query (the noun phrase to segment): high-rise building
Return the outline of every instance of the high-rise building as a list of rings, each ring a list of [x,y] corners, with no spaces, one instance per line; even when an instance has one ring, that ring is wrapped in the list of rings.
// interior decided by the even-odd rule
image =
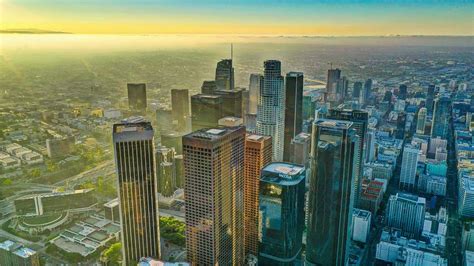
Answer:
[[[123,259],[124,264],[135,263],[142,257],[149,257],[160,258],[160,244],[159,221],[157,193],[157,185],[155,171],[154,132],[150,122],[146,122],[141,118],[134,117],[113,125],[113,141],[114,145],[118,190],[120,206],[121,235]]]
[[[421,233],[423,229],[423,225],[425,216],[425,211],[426,199],[412,194],[402,193],[398,193],[395,195],[391,195],[389,199],[387,217],[387,225],[390,227],[396,228],[402,231],[403,234],[409,237],[418,237]]]
[[[147,104],[146,84],[144,83],[128,83],[127,86],[129,107],[132,112],[137,112],[135,113],[143,114],[146,112]]]
[[[348,99],[349,95],[348,91],[349,87],[349,79],[348,81],[347,77],[343,76],[342,78],[338,80],[336,86],[337,88],[336,93],[337,91],[337,96],[338,102],[342,102],[346,99]]]
[[[359,82],[354,82],[353,86],[353,90],[352,95],[353,99],[355,99],[359,100],[361,95],[362,87],[363,86],[362,82],[358,81]]]
[[[203,81],[203,83],[201,87],[201,93],[204,94],[213,94],[214,91],[217,90],[216,82],[214,80],[210,80],[208,81]]]
[[[403,112],[398,113],[397,120],[397,127],[395,133],[394,132],[395,138],[403,140],[405,137],[405,132],[407,121],[407,113],[402,111]]]
[[[419,110],[417,118],[416,133],[419,134],[424,134],[427,115],[427,108],[423,107]]]
[[[287,163],[271,163],[265,167],[262,171],[260,179],[259,206],[260,210],[259,225],[259,250],[258,265],[276,265],[288,266],[301,264],[301,258],[302,240],[304,225],[305,168],[303,166]]]
[[[302,132],[303,118],[302,110],[303,104],[303,87],[304,77],[302,72],[290,72],[286,74],[285,93],[286,94],[285,101],[285,117],[284,140],[284,150],[283,161],[289,162],[290,158],[291,150],[291,143],[292,139],[296,137],[296,135]]]
[[[175,152],[173,148],[168,148],[164,146],[157,147],[156,156],[156,167],[158,186],[158,192],[162,195],[166,197],[172,196],[175,190],[176,186],[176,178],[174,165],[175,157]]]
[[[309,197],[306,254],[306,265],[347,265],[349,257],[349,245],[352,232],[351,222],[353,205],[354,181],[356,154],[360,146],[358,142],[360,141],[353,126],[353,122],[338,120],[320,119],[314,122],[312,131],[311,170],[311,175],[309,185]]]
[[[403,151],[401,168],[399,186],[400,188],[410,190],[415,188],[416,184],[416,174],[417,166],[419,158],[420,150],[418,146],[410,144],[405,144]]]
[[[192,130],[194,131],[205,128],[209,128],[216,127],[220,118],[224,117],[222,109],[223,107],[223,100],[221,96],[215,95],[211,95],[200,94],[191,96]]]
[[[169,132],[165,132],[161,134],[161,143],[160,141],[161,146],[164,146],[169,148],[173,148],[177,154],[182,154],[182,137],[186,134],[182,132],[177,132],[171,131]]]
[[[8,240],[0,243],[0,265],[5,266],[40,266],[39,253],[29,248],[25,247],[21,244]]]
[[[433,109],[433,105],[435,94],[435,85],[429,85],[426,99],[426,103],[427,111],[430,113],[432,113]]]
[[[365,158],[363,146],[366,138],[368,123],[368,113],[364,111],[358,110],[343,109],[341,108],[335,108],[328,111],[326,118],[330,119],[348,121],[352,122],[352,127],[356,132],[359,137],[358,147],[354,151],[355,160],[354,161],[355,172],[354,179],[354,184],[353,186],[355,190],[354,199],[354,206],[358,206],[358,200],[360,193],[360,185],[362,180],[362,176],[363,168]]]
[[[376,139],[376,134],[375,130],[368,130],[367,134],[366,149],[366,163],[368,163],[374,161],[376,157],[375,158],[376,147],[375,149]]]
[[[245,138],[245,127],[234,127],[232,128],[204,129],[189,134],[183,137],[183,150],[185,174],[185,181],[184,192],[185,196],[186,244],[188,261],[194,265],[243,265],[244,259],[244,156]]]
[[[232,63],[232,59],[223,59],[217,63],[215,78],[216,84],[218,90],[233,90],[234,88],[234,69]]]
[[[186,89],[172,89],[171,92],[172,114],[174,122],[177,130],[182,132],[187,130],[188,121],[189,115],[189,91]]]
[[[221,97],[222,99],[222,115],[223,117],[230,116],[243,118],[243,90],[241,89],[235,89],[233,90],[218,90],[214,91],[213,95],[217,95]]]
[[[466,176],[463,176],[459,177],[459,185],[458,192],[459,196],[458,203],[458,211],[460,215],[471,218],[474,217],[474,179],[471,175],[470,177]]]
[[[244,167],[245,171],[244,176],[244,220],[245,236],[244,234],[245,252],[247,258],[249,255],[258,256],[258,237],[259,197],[259,193],[260,173],[264,166],[271,162],[272,154],[271,141],[271,137],[267,136],[251,135],[246,135],[245,152],[245,163]]]
[[[310,143],[311,138],[310,134],[302,132],[293,138],[291,144],[290,154],[290,158],[289,162],[301,165],[304,165],[305,167],[309,167],[309,165]]]
[[[364,84],[364,88],[362,96],[362,104],[366,105],[369,104],[369,101],[371,97],[372,93],[372,86],[373,82],[372,79],[367,79]]]
[[[398,96],[400,99],[404,100],[406,99],[408,94],[408,90],[407,85],[403,84],[402,83],[399,87]]]
[[[257,107],[257,116],[256,133],[260,135],[272,136],[273,158],[274,161],[280,161],[283,159],[284,141],[284,119],[285,107],[284,80],[281,74],[281,62],[276,60],[268,60],[264,62],[264,74],[263,81],[260,88],[259,103]]]
[[[448,134],[449,125],[449,121],[451,114],[451,102],[450,98],[446,97],[442,97],[434,100],[434,107],[432,123],[431,132],[431,137],[440,137],[447,140]]]
[[[333,102],[337,101],[337,84],[338,82],[341,78],[341,70],[336,68],[337,69],[329,69],[327,73],[327,78],[326,89],[327,99],[329,102]]]
[[[260,90],[260,83],[263,78],[264,77],[260,74],[252,74],[250,75],[249,88],[249,108],[248,113],[251,114],[256,114],[257,112],[257,108]]]
[[[183,155],[176,155],[175,158],[175,167],[176,183],[176,187],[179,188],[183,188],[184,186],[184,164]]]

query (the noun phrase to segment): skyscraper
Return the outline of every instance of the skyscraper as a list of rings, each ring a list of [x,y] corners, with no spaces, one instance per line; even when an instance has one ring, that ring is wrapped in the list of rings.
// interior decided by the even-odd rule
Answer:
[[[353,122],[339,120],[319,119],[313,123],[311,159],[311,174],[309,188],[309,197],[306,252],[306,265],[347,265],[349,256],[349,243],[351,236],[351,226],[353,202],[353,196],[354,170],[357,150],[360,146],[359,139],[353,127]]]
[[[158,192],[162,194],[163,196],[168,197],[172,195],[175,190],[176,186],[176,178],[175,171],[174,167],[175,153],[174,149],[165,147],[166,146],[161,146],[157,148],[156,155],[156,166],[158,185]]]
[[[188,261],[194,265],[243,265],[244,257],[244,161],[245,127],[234,127],[232,128],[205,129],[194,132],[183,137],[183,150],[185,174],[185,182],[184,191],[185,195],[186,245]]]
[[[182,132],[187,130],[188,119],[189,115],[189,91],[186,89],[172,89],[171,92],[172,114],[173,119],[176,124],[176,130]]]
[[[204,94],[213,94],[214,91],[217,90],[216,82],[213,80],[209,81],[203,81],[203,83],[201,87],[201,93]]]
[[[305,167],[289,163],[271,163],[262,170],[260,181],[259,204],[260,211],[259,224],[260,235],[259,240],[259,254],[258,261],[259,265],[269,266],[278,265],[284,266],[297,265],[300,261],[302,245],[302,238],[304,226],[304,204],[305,182]]]
[[[402,83],[399,87],[399,91],[398,94],[399,98],[404,100],[406,99],[408,94],[408,90],[407,85],[403,84]]]
[[[257,112],[257,108],[260,90],[260,82],[263,78],[264,77],[260,74],[252,74],[250,75],[249,88],[249,108],[248,113],[251,114],[256,114]]]
[[[432,113],[433,109],[433,105],[435,93],[435,85],[429,85],[428,88],[426,99],[426,103],[427,111],[430,113]]]
[[[200,129],[207,128],[216,127],[218,124],[218,120],[223,117],[222,107],[223,101],[221,96],[215,95],[211,95],[199,94],[191,97],[192,124],[192,130],[195,131]]]
[[[399,187],[403,189],[411,190],[411,189],[415,188],[416,182],[416,173],[417,165],[419,158],[420,149],[415,145],[409,144],[405,144],[403,151],[402,162],[401,166],[400,179]]]
[[[258,256],[258,227],[259,205],[258,199],[259,197],[259,187],[260,173],[264,166],[271,162],[272,154],[271,137],[267,136],[251,135],[246,135],[245,152],[245,163],[244,167],[245,171],[244,176],[244,220],[245,236],[244,234],[245,251],[246,257],[250,254],[254,256]]]
[[[155,173],[155,161],[153,131],[151,124],[138,117],[134,117],[113,125],[113,139],[115,154],[115,158],[120,209],[121,235],[123,259],[125,264],[135,263],[142,257],[149,257],[160,258],[160,245],[159,220],[157,194],[157,185]]]
[[[398,193],[395,195],[391,195],[389,199],[388,209],[387,216],[387,226],[392,227],[402,230],[403,234],[409,237],[417,237],[421,234],[423,227],[425,212],[426,199],[412,194],[404,193]]]
[[[372,93],[372,86],[373,82],[372,79],[367,79],[364,84],[364,89],[362,98],[363,98],[362,104],[363,103],[365,105],[369,104],[369,101],[371,97]]]
[[[362,180],[363,172],[363,167],[365,158],[364,149],[363,149],[366,138],[368,122],[368,113],[364,111],[338,108],[328,110],[326,118],[331,119],[348,121],[352,122],[352,127],[356,132],[359,137],[358,147],[354,151],[354,167],[355,171],[354,180],[354,184],[353,186],[355,190],[354,199],[354,206],[358,207],[358,201],[360,194],[360,189]]]
[[[361,93],[362,89],[362,84],[363,86],[362,82],[357,81],[359,82],[354,82],[353,86],[353,90],[352,94],[354,100],[355,99],[359,100],[360,98]]]
[[[365,158],[366,156],[366,164],[375,160],[375,149],[376,137],[375,130],[369,130],[367,134],[367,144]]]
[[[331,102],[335,102],[337,99],[337,84],[341,77],[341,70],[336,68],[337,69],[328,69],[327,76],[326,90],[327,96],[327,100]]]
[[[451,115],[451,100],[447,97],[443,96],[434,100],[434,107],[432,123],[431,132],[431,137],[440,137],[447,140],[449,125],[449,119]]]
[[[213,95],[217,95],[221,97],[222,99],[222,116],[225,117],[230,116],[243,118],[243,90],[241,89],[235,89],[233,90],[217,90],[213,92]]]
[[[419,134],[424,134],[427,115],[427,108],[423,107],[419,110],[417,118],[416,133]]]
[[[234,88],[234,69],[232,63],[232,59],[223,59],[217,63],[216,71],[215,76],[216,85],[218,90],[233,90]]]
[[[283,160],[284,141],[284,120],[285,102],[284,85],[283,87],[284,80],[281,74],[281,62],[276,60],[269,60],[264,62],[264,76],[260,88],[259,103],[257,107],[257,118],[256,133],[260,135],[271,136],[272,138],[273,156],[273,160],[279,161]]]
[[[147,103],[146,84],[144,83],[128,83],[127,86],[129,107],[131,111],[136,113],[143,114],[145,113],[147,107]]]
[[[303,117],[303,84],[304,80],[303,73],[299,72],[290,72],[286,74],[285,105],[285,117],[284,140],[284,150],[283,161],[289,162],[290,158],[291,150],[291,142],[294,137],[298,134],[302,132]]]

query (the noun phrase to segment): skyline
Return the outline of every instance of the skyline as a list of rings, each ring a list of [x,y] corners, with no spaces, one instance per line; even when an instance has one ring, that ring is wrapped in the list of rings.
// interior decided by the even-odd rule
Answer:
[[[328,1],[278,1],[274,0],[221,2],[217,1],[201,1],[198,6],[187,0],[177,3],[166,0],[155,1],[145,0],[136,2],[128,0],[118,1],[87,1],[78,3],[62,0],[45,1],[25,0],[1,0],[0,5],[0,30],[17,29],[36,29],[84,34],[242,34],[340,36],[430,35],[455,35],[470,36],[474,34],[473,15],[474,1],[428,1],[411,3],[407,1],[341,1],[337,4],[333,4]]]

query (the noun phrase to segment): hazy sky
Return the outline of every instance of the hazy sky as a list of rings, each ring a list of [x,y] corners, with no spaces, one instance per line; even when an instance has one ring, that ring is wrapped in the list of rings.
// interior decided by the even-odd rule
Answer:
[[[297,1],[282,0],[71,0],[0,0],[0,29],[32,28],[80,33],[128,33],[132,34],[159,33],[240,34],[276,34],[348,36],[401,34],[406,35],[474,35],[474,0],[459,1],[427,0],[396,1],[390,0],[344,0],[332,1],[328,0],[318,1],[301,0]]]

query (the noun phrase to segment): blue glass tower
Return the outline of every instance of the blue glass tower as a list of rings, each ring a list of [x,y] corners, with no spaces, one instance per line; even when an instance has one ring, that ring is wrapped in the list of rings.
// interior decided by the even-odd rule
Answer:
[[[297,264],[302,261],[300,259],[302,244],[302,237],[304,226],[304,204],[305,182],[305,168],[299,165],[288,163],[271,163],[262,170],[260,181],[259,204],[259,228],[260,232],[259,239],[259,256],[258,261],[259,265],[265,265],[288,266]]]
[[[352,229],[351,224],[355,188],[354,183],[354,177],[357,173],[356,169],[357,159],[356,154],[360,154],[360,140],[353,122],[340,120],[320,119],[313,123],[311,157],[311,174],[309,186],[307,237],[305,264],[310,266],[317,265],[347,265],[349,257],[349,246]]]

